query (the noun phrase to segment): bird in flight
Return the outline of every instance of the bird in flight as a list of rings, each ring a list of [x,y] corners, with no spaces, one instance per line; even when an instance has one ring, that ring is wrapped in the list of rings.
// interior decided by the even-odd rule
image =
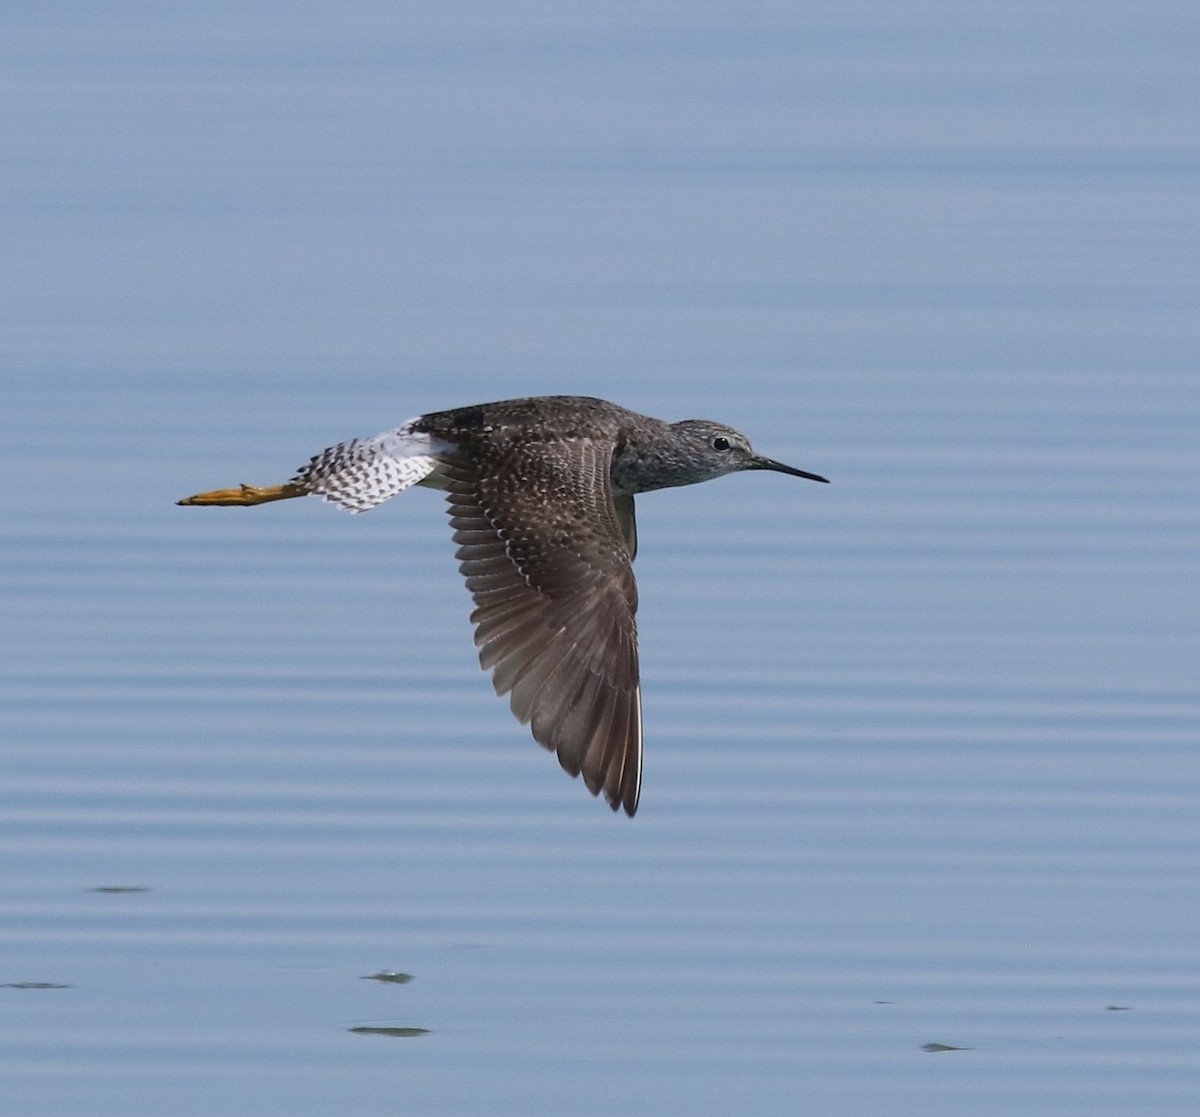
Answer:
[[[511,710],[571,776],[581,776],[590,792],[633,817],[639,802],[642,768],[642,709],[636,627],[637,589],[631,565],[638,549],[633,497],[638,493],[697,483],[739,471],[772,471],[820,482],[827,479],[756,454],[740,431],[704,419],[667,423],[591,397],[545,396],[502,401],[422,415],[377,436],[338,444],[316,455],[285,484],[213,490],[179,500],[182,506],[248,506],[313,494],[360,513],[417,484],[445,491],[461,571],[476,606],[471,615],[482,668],[491,671],[496,693],[510,695]]]

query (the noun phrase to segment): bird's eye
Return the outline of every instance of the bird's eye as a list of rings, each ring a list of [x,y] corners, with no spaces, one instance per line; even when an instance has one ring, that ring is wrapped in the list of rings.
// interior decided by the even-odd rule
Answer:
[[[717,451],[728,451],[731,447],[731,442],[727,437],[718,435],[713,437],[710,443],[712,448]]]

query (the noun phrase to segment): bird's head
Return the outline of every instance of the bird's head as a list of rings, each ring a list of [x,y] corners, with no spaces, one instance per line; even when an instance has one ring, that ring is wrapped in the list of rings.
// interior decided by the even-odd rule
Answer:
[[[707,420],[684,420],[670,425],[676,437],[675,446],[678,450],[679,468],[687,477],[678,484],[696,483],[730,473],[751,470],[774,471],[819,482],[828,482],[825,477],[789,466],[759,454],[752,447],[747,437],[736,429]]]

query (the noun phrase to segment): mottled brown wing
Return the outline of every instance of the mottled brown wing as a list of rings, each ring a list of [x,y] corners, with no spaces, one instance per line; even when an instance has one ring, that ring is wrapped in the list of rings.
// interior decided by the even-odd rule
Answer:
[[[502,448],[488,447],[486,459],[449,465],[446,476],[449,507],[460,567],[477,606],[471,615],[482,668],[492,671],[497,694],[511,693],[511,710],[542,746],[556,753],[563,768],[630,816],[637,810],[641,776],[642,722],[635,615],[637,598],[630,553],[614,504],[610,480],[611,446],[590,439],[565,442],[513,442]]]

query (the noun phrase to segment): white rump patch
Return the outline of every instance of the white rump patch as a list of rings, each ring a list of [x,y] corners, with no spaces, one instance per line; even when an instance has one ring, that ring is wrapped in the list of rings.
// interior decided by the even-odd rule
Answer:
[[[410,428],[415,419],[399,427],[368,439],[356,439],[327,449],[314,457],[294,477],[292,483],[356,513],[365,511],[414,485],[424,482],[436,487],[442,463],[438,455],[451,451],[451,446],[426,434],[413,432]]]

